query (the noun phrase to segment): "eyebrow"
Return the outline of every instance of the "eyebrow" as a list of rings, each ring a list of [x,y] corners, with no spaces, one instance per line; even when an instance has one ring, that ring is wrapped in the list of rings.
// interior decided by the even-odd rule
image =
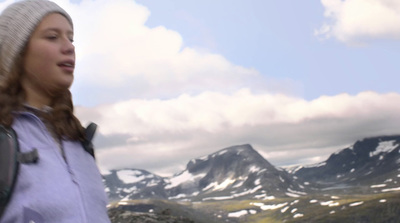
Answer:
[[[59,28],[54,28],[50,27],[50,28],[43,29],[42,32],[43,33],[50,31],[61,32],[62,32],[64,31]],[[73,36],[74,32],[72,30],[68,30],[66,31],[68,35],[72,34]]]

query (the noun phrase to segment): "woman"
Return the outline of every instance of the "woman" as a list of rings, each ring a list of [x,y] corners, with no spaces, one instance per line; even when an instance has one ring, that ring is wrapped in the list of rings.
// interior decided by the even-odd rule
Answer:
[[[12,127],[17,134],[21,152],[28,153],[36,149],[39,154],[39,160],[34,163],[21,164],[12,196],[1,219],[0,223],[101,223],[110,222],[106,211],[107,200],[100,173],[92,156],[82,148],[82,143],[85,139],[84,129],[78,119],[74,116],[71,95],[69,89],[74,79],[75,55],[73,40],[73,23],[68,13],[54,3],[46,0],[28,0],[17,2],[6,8],[0,16],[0,124],[6,127]]]

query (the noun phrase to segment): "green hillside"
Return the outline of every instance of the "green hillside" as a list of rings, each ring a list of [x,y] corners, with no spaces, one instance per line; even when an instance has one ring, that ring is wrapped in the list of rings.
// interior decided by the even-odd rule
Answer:
[[[306,196],[295,198],[277,198],[273,200],[240,200],[218,201],[175,203],[177,202],[155,200],[137,201],[131,201],[131,205],[144,203],[154,205],[154,212],[150,213],[141,213],[150,216],[155,219],[154,215],[161,216],[166,214],[170,216],[171,221],[161,221],[164,222],[196,222],[200,223],[204,222],[211,223],[225,222],[238,223],[242,222],[251,223],[266,223],[283,222],[310,223],[315,222],[322,223],[326,222],[355,223],[360,222],[367,223],[371,222],[376,223],[383,222],[387,223],[396,222],[400,222],[400,193],[399,192],[388,193],[369,195],[347,195],[343,196],[325,195]],[[120,219],[112,222],[126,223],[131,222],[139,222],[132,219],[124,221]],[[114,215],[115,217],[115,211],[118,205],[113,205]],[[124,209],[124,205],[120,205],[120,210]],[[125,217],[127,214],[128,208],[125,208]],[[164,212],[168,209],[168,213]]]

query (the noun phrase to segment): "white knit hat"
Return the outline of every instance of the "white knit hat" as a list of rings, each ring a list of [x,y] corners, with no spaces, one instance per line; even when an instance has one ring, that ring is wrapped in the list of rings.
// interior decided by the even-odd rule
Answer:
[[[33,32],[45,16],[55,12],[64,15],[73,27],[72,20],[68,13],[55,3],[47,0],[26,0],[24,1],[19,1],[8,6],[0,15],[0,67],[3,67],[0,71],[0,82],[2,82],[10,72],[15,59],[21,52],[27,43]]]

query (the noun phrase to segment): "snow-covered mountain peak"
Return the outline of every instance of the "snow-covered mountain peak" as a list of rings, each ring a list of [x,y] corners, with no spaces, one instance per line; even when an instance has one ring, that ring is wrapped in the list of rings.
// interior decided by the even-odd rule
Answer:
[[[269,191],[274,193],[280,190],[283,192],[288,190],[289,186],[294,188],[300,191],[300,187],[285,171],[277,169],[266,160],[255,150],[248,144],[235,146],[226,148],[204,157],[193,159],[188,163],[185,170],[169,179],[165,188],[171,192],[172,197],[177,197],[182,198],[182,194],[188,195],[193,194],[198,197],[207,197],[222,193],[226,196],[230,197],[231,193],[249,196],[264,188],[264,183],[268,187],[263,191]],[[273,187],[272,191],[269,187]]]

